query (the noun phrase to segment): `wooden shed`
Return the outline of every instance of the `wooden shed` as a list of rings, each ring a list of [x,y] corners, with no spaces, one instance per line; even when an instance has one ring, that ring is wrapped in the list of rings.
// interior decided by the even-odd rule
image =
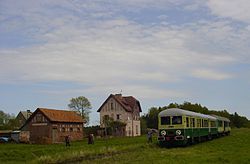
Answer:
[[[64,142],[65,136],[69,135],[71,140],[79,140],[83,139],[83,124],[84,122],[81,116],[76,113],[77,112],[71,111],[61,110],[51,109],[41,108],[37,108],[35,112],[31,115],[24,125],[21,128],[21,130],[30,132],[30,142],[33,143],[55,143]]]

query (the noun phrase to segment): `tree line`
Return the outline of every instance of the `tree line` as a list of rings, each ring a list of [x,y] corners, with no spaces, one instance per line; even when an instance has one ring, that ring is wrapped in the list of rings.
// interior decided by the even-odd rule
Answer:
[[[207,115],[213,114],[224,117],[225,117],[231,120],[230,126],[233,127],[239,128],[243,127],[247,127],[250,128],[250,120],[243,116],[241,116],[236,112],[232,114],[231,114],[226,110],[214,111],[216,110],[210,110],[206,107],[201,105],[202,104],[196,104],[198,103],[193,104],[190,102],[184,102],[183,104],[171,103],[169,105],[162,107],[151,107],[148,112],[148,113],[143,115],[141,118],[141,123],[142,131],[145,131],[145,128],[149,128],[158,129],[158,114],[162,111],[171,108],[178,108],[186,110],[204,114],[209,114]]]

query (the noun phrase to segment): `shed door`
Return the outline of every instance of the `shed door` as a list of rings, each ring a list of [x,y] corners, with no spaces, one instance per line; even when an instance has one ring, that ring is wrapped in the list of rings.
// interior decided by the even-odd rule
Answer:
[[[52,141],[53,143],[57,142],[57,128],[53,128],[52,131]]]

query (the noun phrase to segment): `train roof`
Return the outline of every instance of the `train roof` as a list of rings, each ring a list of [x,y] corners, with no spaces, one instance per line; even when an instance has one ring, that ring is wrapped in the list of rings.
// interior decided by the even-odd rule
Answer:
[[[213,116],[203,114],[194,112],[181,109],[177,108],[169,108],[171,109],[167,109],[160,112],[159,114],[160,118],[162,116],[183,116],[181,115],[190,116],[203,118],[205,119],[216,120],[217,118]]]
[[[212,114],[211,116],[215,117],[216,118],[221,121],[224,121],[229,122],[231,121],[227,118],[219,116]]]

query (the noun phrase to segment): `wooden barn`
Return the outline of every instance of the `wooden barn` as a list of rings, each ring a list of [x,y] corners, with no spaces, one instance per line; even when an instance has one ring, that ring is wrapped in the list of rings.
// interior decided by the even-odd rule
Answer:
[[[81,116],[79,116],[76,112],[72,111],[60,110],[41,108],[37,108],[35,112],[31,115],[24,125],[21,128],[21,130],[30,132],[30,142],[33,143],[55,143],[64,142],[65,138],[65,136],[70,135],[70,139],[73,141],[75,140],[79,140],[83,139],[83,124],[84,122]]]

